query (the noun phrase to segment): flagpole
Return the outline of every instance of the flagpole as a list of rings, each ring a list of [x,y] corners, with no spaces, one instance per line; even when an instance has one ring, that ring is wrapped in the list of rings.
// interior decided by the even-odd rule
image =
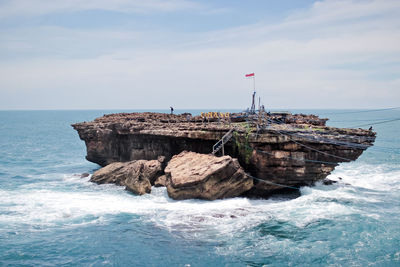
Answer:
[[[255,88],[255,74],[253,77],[253,81],[254,93],[256,91]]]
[[[256,102],[255,97],[256,93],[255,86],[255,73],[253,76],[253,99],[252,112],[255,113],[255,103],[256,105],[255,100]]]
[[[252,77],[253,79],[253,89],[252,100],[252,104],[250,109],[250,113],[253,114],[254,114],[255,110],[255,93],[256,95],[255,86],[255,73],[253,72],[254,73],[246,74],[245,77]]]

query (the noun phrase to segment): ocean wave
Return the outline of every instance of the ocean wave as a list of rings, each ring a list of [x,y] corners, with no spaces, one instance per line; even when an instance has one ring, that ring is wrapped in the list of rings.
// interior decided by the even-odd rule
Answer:
[[[51,227],[64,227],[79,226],[90,223],[102,223],[107,224],[107,215],[117,215],[123,213],[139,215],[144,222],[150,223],[171,233],[184,238],[202,238],[206,240],[234,235],[239,231],[246,231],[264,223],[276,221],[289,223],[295,227],[303,228],[315,222],[356,214],[379,217],[379,212],[368,211],[367,206],[384,201],[382,195],[388,190],[400,190],[399,176],[400,172],[396,170],[391,172],[381,168],[369,168],[363,167],[355,168],[343,167],[334,172],[329,178],[339,183],[328,186],[318,184],[314,187],[302,187],[300,197],[283,201],[277,198],[273,198],[266,200],[254,200],[240,197],[231,199],[211,201],[193,200],[176,201],[169,198],[165,188],[153,188],[152,193],[144,196],[137,196],[125,191],[123,187],[112,185],[98,185],[89,182],[90,177],[81,178],[76,175],[60,175],[55,179],[48,176],[42,176],[36,184],[28,184],[15,190],[0,190],[0,225],[13,225],[17,228],[21,223],[34,226]]]
[[[327,178],[337,181],[339,181],[358,188],[368,189],[380,192],[385,191],[396,191],[400,190],[400,171],[399,166],[387,165],[377,165],[379,166],[364,164],[345,164],[336,168],[336,170]]]

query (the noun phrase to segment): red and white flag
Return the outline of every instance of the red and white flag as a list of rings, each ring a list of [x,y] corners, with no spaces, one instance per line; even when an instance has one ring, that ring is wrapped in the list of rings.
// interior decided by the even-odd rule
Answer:
[[[245,77],[254,77],[255,75],[255,73],[249,73],[251,74],[246,74]]]

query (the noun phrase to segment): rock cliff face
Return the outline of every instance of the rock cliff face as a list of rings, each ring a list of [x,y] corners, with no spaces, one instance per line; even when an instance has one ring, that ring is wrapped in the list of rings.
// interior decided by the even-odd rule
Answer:
[[[357,159],[365,149],[372,145],[375,139],[375,132],[359,129],[342,129],[324,126],[326,119],[320,119],[316,116],[268,114],[258,118],[254,115],[249,117],[242,114],[231,114],[230,118],[217,118],[218,116],[205,118],[193,117],[189,114],[174,115],[155,113],[123,113],[106,115],[91,122],[85,122],[72,125],[78,132],[81,139],[85,141],[87,149],[87,159],[102,166],[115,162],[122,162],[134,160],[154,160],[163,155],[167,163],[174,156],[185,150],[205,154],[211,153],[213,145],[225,135],[230,129],[235,128],[233,136],[224,146],[225,154],[237,159],[246,172],[266,182],[254,181],[254,185],[247,195],[265,197],[275,190],[283,188],[272,183],[293,186],[309,185],[324,178],[333,171],[340,162],[345,162]]]

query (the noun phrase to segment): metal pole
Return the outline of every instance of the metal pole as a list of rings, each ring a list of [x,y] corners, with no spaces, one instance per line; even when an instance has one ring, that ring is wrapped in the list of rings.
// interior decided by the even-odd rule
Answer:
[[[255,74],[253,77],[253,83],[254,93],[256,91],[255,88]]]
[[[255,100],[256,102],[255,97],[256,92],[255,87],[255,75],[254,73],[253,80],[253,91],[254,89],[253,96],[253,100],[254,108],[253,111],[255,115],[255,103],[256,105]]]

